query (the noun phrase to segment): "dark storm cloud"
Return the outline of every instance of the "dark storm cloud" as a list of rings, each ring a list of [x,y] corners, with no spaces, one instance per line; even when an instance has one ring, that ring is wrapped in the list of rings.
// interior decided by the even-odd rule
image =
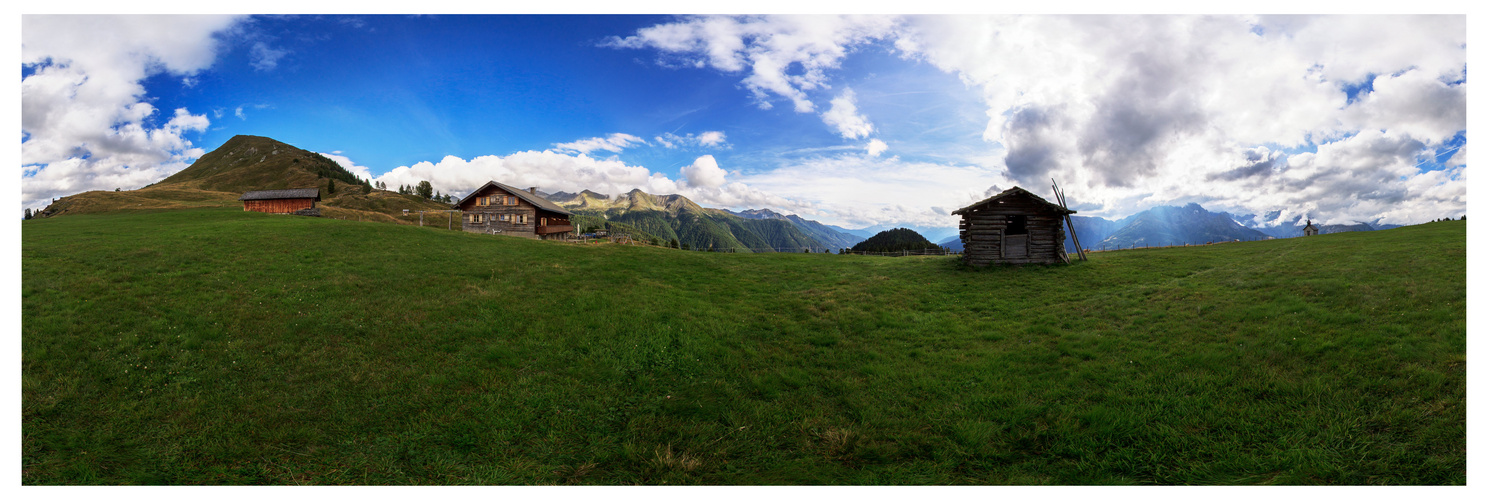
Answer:
[[[1232,170],[1208,175],[1208,180],[1213,181],[1218,180],[1233,181],[1255,177],[1265,178],[1270,176],[1279,164],[1281,159],[1279,156],[1270,156],[1261,151],[1250,150],[1245,152],[1245,160],[1250,164]]]
[[[1205,115],[1196,99],[1184,69],[1190,66],[1189,60],[1199,55],[1181,50],[1174,52],[1135,52],[1128,57],[1126,71],[1095,101],[1096,111],[1079,135],[1078,146],[1086,166],[1100,172],[1107,186],[1131,186],[1134,180],[1154,174],[1163,149],[1176,139],[1200,129],[1205,121]]]
[[[1008,152],[1005,161],[1010,177],[1022,183],[1043,182],[1047,177],[1047,173],[1058,167],[1057,153],[1061,143],[1069,141],[1063,129],[1066,121],[1058,108],[1025,107],[1014,111],[1007,123],[1007,129],[1004,135]]]

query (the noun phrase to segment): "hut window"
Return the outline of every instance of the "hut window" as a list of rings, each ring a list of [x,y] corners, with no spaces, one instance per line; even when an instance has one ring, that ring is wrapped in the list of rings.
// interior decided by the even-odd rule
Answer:
[[[1010,235],[1028,234],[1027,225],[1027,216],[1023,215],[1011,215],[1009,217],[1008,224],[1004,233]]]

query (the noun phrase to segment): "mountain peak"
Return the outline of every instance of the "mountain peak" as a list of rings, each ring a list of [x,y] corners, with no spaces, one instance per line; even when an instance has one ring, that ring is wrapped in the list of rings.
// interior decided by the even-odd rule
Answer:
[[[298,148],[271,138],[251,135],[236,135],[212,151],[203,155],[185,169],[157,183],[161,185],[175,184],[212,191],[235,192],[254,190],[322,187],[327,177],[351,184],[360,184],[361,181],[334,161],[320,154]]]
[[[740,212],[736,212],[736,214],[742,217],[753,219],[788,219],[788,217],[784,215],[766,208],[759,209],[754,209],[744,210]]]

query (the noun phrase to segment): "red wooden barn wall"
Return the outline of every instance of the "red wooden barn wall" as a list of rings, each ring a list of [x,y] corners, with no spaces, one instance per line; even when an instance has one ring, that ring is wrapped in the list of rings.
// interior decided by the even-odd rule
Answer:
[[[261,200],[244,200],[244,210],[268,213],[290,213],[298,210],[312,208],[314,207],[314,198],[302,198],[300,199],[283,199]]]

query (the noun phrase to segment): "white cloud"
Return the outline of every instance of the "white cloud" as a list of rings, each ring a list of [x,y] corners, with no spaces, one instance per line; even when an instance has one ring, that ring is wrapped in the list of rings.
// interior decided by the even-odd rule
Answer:
[[[849,87],[831,101],[831,108],[822,115],[823,122],[834,128],[845,139],[855,139],[868,137],[873,131],[873,125],[862,115],[857,111],[855,94]]]
[[[334,161],[349,172],[359,179],[370,180],[374,179],[368,167],[357,165],[348,157],[340,154],[340,150],[330,153],[317,153]]]
[[[249,52],[250,64],[256,71],[269,71],[275,69],[279,60],[283,57],[288,54],[288,50],[275,49],[269,46],[266,42],[258,41],[253,44]]]
[[[479,156],[468,161],[454,156],[447,156],[437,163],[422,162],[409,166],[401,166],[370,180],[384,182],[390,186],[411,185],[427,180],[438,190],[462,196],[491,180],[521,188],[534,187],[546,192],[591,190],[612,195],[638,189],[651,194],[680,194],[704,206],[735,209],[771,207],[797,211],[807,209],[812,205],[776,195],[741,182],[727,182],[726,173],[711,155],[700,156],[693,164],[682,169],[683,179],[679,181],[641,166],[628,165],[618,159],[597,159],[581,153],[563,153],[549,150],[520,152],[505,156]],[[327,155],[354,172],[357,167],[348,159]]]
[[[54,198],[88,190],[132,189],[155,182],[185,167],[203,153],[183,135],[205,130],[210,123],[205,115],[194,115],[184,108],[174,110],[170,118],[157,125],[157,109],[150,103],[140,82],[150,75],[165,72],[185,79],[210,66],[219,46],[213,35],[235,25],[241,18],[233,16],[128,16],[22,15],[22,68],[33,73],[22,78],[22,204],[37,209]]]
[[[686,182],[689,186],[705,188],[716,188],[722,186],[725,182],[726,172],[719,167],[714,157],[710,155],[705,155],[698,158],[690,165],[681,168],[680,172]]]
[[[950,211],[986,198],[989,187],[995,184],[1006,186],[1012,183],[996,168],[973,164],[969,165],[946,164],[866,157],[859,155],[842,155],[801,161],[775,170],[741,176],[739,181],[759,190],[800,202],[797,207],[781,207],[808,218],[848,227],[861,227],[879,224],[906,224],[941,227],[954,226],[958,217],[948,215]],[[1034,186],[1026,186],[1038,193],[1043,191]]]
[[[234,116],[241,120],[247,120],[247,114],[243,111],[248,108],[259,109],[264,109],[272,107],[266,104],[245,104],[237,106],[234,110]],[[220,118],[221,115],[220,110],[213,113]]]
[[[888,146],[885,142],[878,139],[871,139],[866,147],[867,155],[874,156],[878,156],[888,149]]]
[[[760,16],[718,17],[690,17],[681,22],[664,24],[638,30],[634,36],[609,38],[604,45],[622,48],[655,48],[682,65],[697,67],[709,67],[728,72],[748,71],[743,82],[761,109],[771,109],[772,95],[790,100],[797,112],[813,112],[815,108],[806,91],[827,87],[827,70],[836,69],[852,47],[870,42],[892,32],[896,18],[881,16]],[[662,59],[661,64],[669,64],[670,60]]]
[[[560,151],[568,151],[587,154],[600,150],[618,153],[635,144],[646,144],[645,140],[632,135],[621,133],[613,133],[606,137],[589,138],[573,142],[555,144],[554,149]]]
[[[479,156],[468,161],[454,156],[447,156],[437,163],[420,162],[411,166],[400,166],[372,180],[386,182],[389,186],[414,185],[425,179],[439,190],[452,193],[467,193],[489,181],[493,180],[521,188],[535,187],[547,192],[565,191],[574,192],[586,189],[613,194],[638,189],[651,193],[660,194],[677,192],[679,184],[662,174],[654,174],[644,167],[627,165],[617,159],[598,159],[582,154],[563,153],[551,151],[524,151],[505,156]]]
[[[699,135],[697,140],[700,145],[711,147],[719,147],[726,144],[726,138],[724,133],[720,131],[706,131]]]
[[[742,82],[763,108],[775,97],[790,99],[800,112],[812,111],[811,93],[833,85],[830,73],[856,48],[874,43],[892,47],[909,64],[928,64],[956,77],[981,96],[986,118],[983,139],[1000,154],[1007,183],[1037,188],[1055,177],[1088,214],[1118,217],[1156,205],[1191,201],[1255,213],[1308,209],[1324,220],[1364,217],[1372,210],[1396,218],[1431,213],[1465,182],[1465,170],[1425,171],[1408,168],[1413,159],[1466,130],[1466,16],[956,16],[895,16],[695,17],[640,30],[633,36],[610,40],[613,47],[658,49],[663,59],[745,74]],[[857,110],[852,92],[844,87],[822,119],[844,138],[868,138],[875,130]],[[1374,89],[1350,103],[1344,88],[1371,81]],[[1302,170],[1313,170],[1309,187],[1281,180]],[[778,191],[807,201],[827,199],[800,192]],[[1277,153],[1316,146],[1318,155]],[[964,186],[947,179],[939,182],[944,190]],[[1369,148],[1394,148],[1373,156],[1364,154]],[[1259,147],[1268,147],[1263,157],[1252,158]],[[1356,161],[1322,161],[1351,155]]]
[[[1446,166],[1463,166],[1467,165],[1467,152],[1468,148],[1466,144],[1463,144],[1445,163]]]
[[[669,149],[674,149],[685,147],[727,148],[732,147],[727,143],[725,133],[720,131],[706,131],[696,135],[690,133],[684,136],[680,136],[669,132],[653,138],[657,144]]]

